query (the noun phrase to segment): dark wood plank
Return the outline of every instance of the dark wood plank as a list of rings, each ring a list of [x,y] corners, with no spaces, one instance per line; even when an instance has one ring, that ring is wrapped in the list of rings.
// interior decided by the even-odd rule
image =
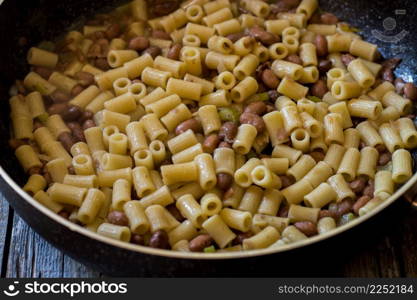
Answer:
[[[83,265],[73,260],[51,245],[27,226],[27,225],[20,217],[16,216],[14,220],[6,276],[11,277],[53,278],[60,277],[86,277],[84,278],[98,277],[100,274],[89,269]]]
[[[3,258],[5,254],[5,249],[10,245],[6,245],[6,239],[8,227],[9,205],[8,203],[0,193],[0,270],[3,270]]]
[[[80,263],[65,255],[64,258],[63,273],[63,277],[66,278],[94,278],[101,277],[101,274],[87,267]]]
[[[62,265],[63,255],[57,250],[48,244],[28,227],[20,217],[15,216],[13,223],[13,228],[10,246],[6,277],[30,277],[34,278],[41,277],[62,277]]]

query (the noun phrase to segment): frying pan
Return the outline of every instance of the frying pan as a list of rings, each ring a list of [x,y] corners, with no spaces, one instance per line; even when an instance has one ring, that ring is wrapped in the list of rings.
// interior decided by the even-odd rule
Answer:
[[[0,128],[0,188],[13,208],[31,227],[48,241],[72,257],[108,275],[123,276],[297,276],[322,276],[337,275],[337,265],[345,260],[363,246],[387,230],[389,222],[400,222],[406,206],[403,201],[395,201],[404,195],[411,200],[417,192],[417,174],[389,199],[371,213],[329,233],[306,240],[300,243],[279,248],[239,253],[229,253],[220,255],[172,252],[126,244],[97,235],[67,221],[43,207],[23,192],[20,187],[26,179],[7,143],[10,135],[8,99],[8,89],[16,78],[22,78],[28,71],[25,56],[29,47],[43,40],[52,39],[100,11],[105,11],[128,1],[114,0],[102,0],[98,1],[84,0],[33,0],[29,1],[17,0],[5,0],[0,7],[0,97],[2,101]],[[402,57],[403,61],[396,74],[409,81],[417,80],[417,36],[415,35],[417,14],[415,0],[388,1],[380,0],[369,1],[357,0],[321,0],[321,6],[324,10],[332,12],[361,30],[361,34],[368,40],[379,45],[381,53],[386,57]],[[22,43],[22,36],[28,43]]]

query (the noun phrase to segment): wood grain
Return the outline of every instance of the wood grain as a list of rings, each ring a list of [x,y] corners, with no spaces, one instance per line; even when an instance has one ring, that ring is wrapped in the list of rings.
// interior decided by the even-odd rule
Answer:
[[[8,226],[9,206],[7,202],[0,193],[0,270],[2,273],[3,269],[3,258],[7,257],[7,253],[5,253],[6,248],[7,250],[6,243]],[[3,272],[2,275],[3,277]]]

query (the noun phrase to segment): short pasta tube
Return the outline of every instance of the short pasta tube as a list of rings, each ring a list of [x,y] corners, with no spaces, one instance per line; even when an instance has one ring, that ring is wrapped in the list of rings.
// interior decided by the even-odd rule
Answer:
[[[337,197],[336,201],[339,202],[346,200],[354,200],[356,197],[355,193],[352,191],[349,185],[341,174],[336,174],[328,179],[328,182],[333,189],[336,193]]]
[[[215,187],[217,183],[217,181],[215,167],[213,159],[211,155],[206,153],[204,153],[197,155],[194,159],[194,161],[197,166],[199,174],[199,182],[201,187],[205,190],[209,190]]]
[[[411,178],[413,173],[412,170],[412,160],[411,155],[408,151],[403,149],[399,149],[394,152],[392,156],[393,169],[392,170],[392,178],[395,183],[400,184],[404,183],[405,182]]]
[[[182,182],[186,182],[197,181],[199,177],[198,169],[197,165],[193,162],[188,162],[190,163],[186,163],[171,165],[165,165],[161,166],[161,172],[164,184],[169,185]]]
[[[280,189],[282,185],[282,183],[280,179],[276,174],[272,172],[266,167],[262,165],[256,167],[252,170],[251,175],[253,183],[264,188],[268,189]]]
[[[104,205],[105,197],[104,193],[102,191],[92,188],[94,189],[89,189],[82,204],[78,210],[77,219],[84,224],[91,224],[96,218],[102,206]]]
[[[361,154],[360,153],[358,149],[354,148],[350,148],[348,149],[347,149],[344,155],[339,167],[337,171],[337,174],[339,174],[343,175],[348,182],[349,182],[353,181],[356,177],[359,163]]]
[[[225,223],[222,218],[218,215],[214,215],[205,221],[202,225],[202,226],[207,232],[214,240],[220,248],[225,248],[236,236]]]
[[[309,207],[317,208],[321,208],[332,202],[336,201],[338,196],[336,192],[331,185],[325,182],[323,182],[316,188],[311,192],[304,197],[304,203]]]
[[[146,208],[145,211],[146,216],[150,224],[150,231],[155,232],[159,230],[163,230],[168,232],[180,225],[180,223],[171,215],[167,209],[159,205],[153,205]]]
[[[87,189],[63,184],[59,183],[55,183],[48,189],[47,193],[51,198],[51,200],[58,203],[71,205],[79,207],[81,206],[87,192]]]
[[[125,203],[123,207],[123,211],[125,212],[126,216],[129,221],[129,226],[132,233],[140,234],[144,234],[149,231],[150,225],[146,215],[144,207],[137,201],[128,201],[130,202]]]

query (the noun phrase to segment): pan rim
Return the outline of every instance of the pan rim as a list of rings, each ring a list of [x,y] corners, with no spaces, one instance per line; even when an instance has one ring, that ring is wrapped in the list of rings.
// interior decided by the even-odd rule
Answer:
[[[355,227],[368,220],[381,212],[396,201],[415,185],[417,181],[417,174],[414,174],[412,178],[398,190],[389,198],[370,212],[340,227],[338,227],[326,233],[297,242],[279,247],[237,252],[206,253],[181,252],[169,250],[157,249],[128,243],[102,236],[85,228],[73,223],[50,210],[39,203],[22,189],[0,165],[0,175],[11,188],[22,198],[35,209],[39,210],[44,216],[49,218],[72,231],[87,237],[95,241],[101,242],[121,249],[138,253],[176,259],[197,260],[222,260],[248,258],[282,253],[301,248],[321,242],[338,235]]]

